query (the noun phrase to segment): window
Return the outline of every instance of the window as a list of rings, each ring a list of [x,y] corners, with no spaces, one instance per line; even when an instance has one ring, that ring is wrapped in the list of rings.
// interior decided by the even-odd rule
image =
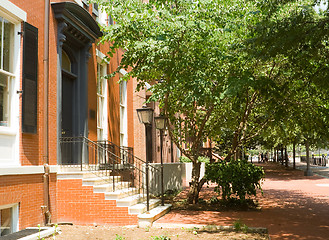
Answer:
[[[107,138],[107,122],[105,118],[107,116],[107,112],[106,95],[106,90],[107,82],[105,78],[104,77],[107,73],[106,69],[106,65],[101,65],[103,64],[99,63],[97,65],[97,136],[98,140],[106,140]]]
[[[92,6],[92,13],[96,16],[100,15],[99,14],[98,5],[97,3],[93,3]]]
[[[15,205],[0,206],[0,237],[3,236],[10,234],[14,232],[18,231],[18,206],[17,204],[13,204]]]
[[[62,51],[62,69],[66,70],[67,72],[71,72],[71,63],[70,59],[65,51]]]
[[[10,120],[10,87],[13,80],[12,65],[12,51],[13,47],[12,45],[13,39],[14,25],[4,18],[0,16],[0,126],[9,126]]]
[[[121,83],[120,81],[120,145],[122,146],[126,146],[128,145],[127,138],[127,83],[126,81],[122,81]]]

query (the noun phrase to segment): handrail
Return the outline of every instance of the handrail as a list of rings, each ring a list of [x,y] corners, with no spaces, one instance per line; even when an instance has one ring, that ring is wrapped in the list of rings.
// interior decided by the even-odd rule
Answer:
[[[85,170],[92,171],[102,178],[106,181],[112,184],[112,191],[116,191],[116,186],[120,180],[115,176],[120,176],[122,180],[128,182],[128,188],[135,188],[139,193],[144,195],[147,190],[146,185],[147,174],[151,174],[152,180],[148,190],[151,190],[155,194],[159,194],[160,184],[160,170],[153,166],[148,164],[144,161],[133,154],[133,148],[119,146],[109,141],[93,141],[83,136],[79,137],[64,137],[60,138],[60,143],[62,155],[62,165],[71,165],[75,166],[79,165],[81,171]],[[149,171],[146,171],[146,164],[148,167]],[[147,203],[149,203],[149,199],[147,199]]]

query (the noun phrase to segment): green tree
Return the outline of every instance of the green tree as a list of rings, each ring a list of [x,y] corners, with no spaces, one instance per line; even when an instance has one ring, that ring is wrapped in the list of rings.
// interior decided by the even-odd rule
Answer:
[[[200,179],[200,165],[198,159],[203,141],[212,134],[216,122],[223,114],[223,108],[227,112],[231,103],[230,98],[240,101],[238,94],[243,90],[245,97],[247,113],[255,98],[255,94],[248,89],[248,66],[244,69],[240,69],[236,66],[244,64],[245,59],[237,53],[241,50],[242,42],[248,33],[247,28],[254,20],[253,3],[246,1],[221,1],[193,1],[187,0],[142,2],[138,0],[112,0],[98,0],[101,9],[105,9],[117,24],[103,28],[104,34],[102,41],[111,41],[113,45],[109,57],[120,47],[124,50],[123,58],[117,71],[121,68],[130,70],[125,78],[134,77],[139,82],[138,89],[142,88],[146,82],[152,84],[152,96],[149,101],[158,101],[170,123],[169,131],[172,139],[184,154],[193,161],[192,177],[192,184],[188,199],[190,203],[198,201],[198,194],[205,180]],[[236,149],[238,141],[235,137],[232,152]],[[235,103],[238,112],[240,113],[240,107]],[[236,74],[229,73],[237,70]],[[242,120],[246,123],[246,117]],[[241,126],[237,131],[241,132]]]
[[[188,203],[197,203],[199,192],[206,179],[200,179],[200,164],[198,160],[202,143],[207,137],[220,141],[228,138],[230,143],[225,146],[227,154],[226,160],[239,157],[238,150],[260,135],[269,127],[275,124],[278,119],[283,119],[296,110],[292,106],[297,106],[304,97],[303,104],[313,97],[307,87],[310,82],[320,85],[321,81],[314,77],[317,71],[325,67],[326,57],[314,53],[313,44],[304,54],[319,57],[311,61],[303,60],[303,56],[298,53],[300,46],[296,46],[296,41],[291,39],[285,29],[294,30],[293,20],[304,16],[302,11],[307,11],[306,19],[319,16],[307,8],[311,1],[267,1],[259,2],[247,0],[206,0],[202,1],[182,0],[152,0],[145,2],[138,0],[93,0],[113,18],[116,24],[102,27],[104,34],[101,42],[112,42],[112,47],[108,55],[109,59],[117,49],[122,48],[124,52],[119,66],[115,74],[122,68],[130,72],[122,79],[137,78],[139,91],[147,83],[151,84],[152,97],[148,101],[158,101],[164,113],[169,119],[169,131],[171,138],[184,155],[193,162],[192,183],[188,197]],[[298,30],[303,30],[303,24],[300,24]],[[303,61],[307,65],[302,65],[299,61]],[[296,30],[294,36],[299,36]]]

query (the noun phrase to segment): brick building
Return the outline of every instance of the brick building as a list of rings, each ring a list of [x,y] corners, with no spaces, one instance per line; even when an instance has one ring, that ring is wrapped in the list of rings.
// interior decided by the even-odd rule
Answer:
[[[27,227],[53,222],[69,221],[78,224],[137,224],[137,212],[133,213],[136,202],[126,205],[118,200],[126,196],[113,196],[107,192],[116,192],[114,186],[124,192],[120,181],[114,182],[115,176],[108,165],[112,164],[122,168],[125,164],[123,156],[130,159],[137,155],[140,159],[145,159],[145,137],[144,126],[137,121],[136,109],[142,106],[147,96],[147,91],[135,92],[136,82],[132,80],[127,82],[119,83],[119,75],[110,79],[102,78],[118,66],[120,53],[108,62],[103,59],[110,44],[97,45],[98,40],[102,35],[98,24],[113,24],[110,17],[99,11],[97,5],[89,3],[85,0],[64,1],[58,0],[8,0],[0,0],[0,230],[0,237]],[[165,139],[165,161],[170,162],[177,161],[177,152],[168,139]],[[153,127],[151,131],[153,138],[153,162],[159,162],[159,134]],[[96,180],[96,171],[111,175]],[[112,189],[110,190],[108,179],[111,179]],[[120,74],[126,74],[123,69]],[[137,175],[135,167],[133,171]]]

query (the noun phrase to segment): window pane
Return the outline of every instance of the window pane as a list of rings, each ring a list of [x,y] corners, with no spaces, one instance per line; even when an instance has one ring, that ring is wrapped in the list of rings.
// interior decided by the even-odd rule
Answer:
[[[104,88],[105,84],[104,86],[103,72],[104,68],[101,64],[97,64],[97,92],[99,95],[103,95],[104,93]]]
[[[13,27],[14,25],[8,21],[4,19],[4,25],[3,23],[4,28],[3,45],[4,43],[3,50],[3,68],[4,70],[9,72],[11,67],[10,65],[11,53],[11,42],[13,30]]]
[[[8,126],[9,102],[9,95],[8,76],[4,75],[5,74],[0,73],[0,126]]]
[[[10,208],[6,208],[8,209],[1,209],[0,212],[1,227],[0,230],[0,236],[8,235],[8,234],[12,233],[12,209]]]
[[[103,99],[102,97],[98,97],[98,109],[97,114],[98,112],[97,121],[97,126],[100,128],[104,127],[103,126],[103,118],[102,120],[103,114]]]
[[[2,54],[3,56],[2,51],[3,51],[2,46],[2,38],[3,32],[2,34],[3,24],[3,19],[4,18],[0,17],[0,69],[2,69]]]
[[[62,50],[62,69],[67,70],[65,71],[71,72],[71,63],[70,59],[64,50],[63,52]]]

